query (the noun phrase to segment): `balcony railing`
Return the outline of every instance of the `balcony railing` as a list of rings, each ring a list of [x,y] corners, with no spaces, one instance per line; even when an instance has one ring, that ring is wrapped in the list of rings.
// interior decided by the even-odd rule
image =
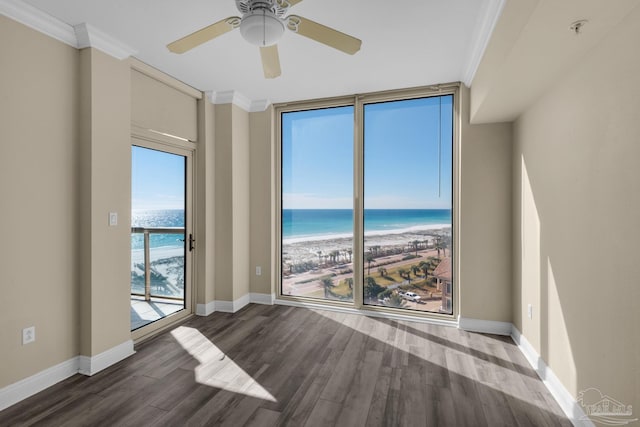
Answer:
[[[164,295],[153,295],[151,291],[151,268],[150,245],[150,236],[153,234],[163,235],[161,234],[170,234],[181,235],[184,237],[181,239],[184,243],[185,227],[131,227],[131,234],[143,234],[144,242],[144,294],[131,291],[131,295],[140,296],[144,296],[145,301],[150,301],[151,297],[160,297],[164,299],[183,300],[185,297],[180,297]]]

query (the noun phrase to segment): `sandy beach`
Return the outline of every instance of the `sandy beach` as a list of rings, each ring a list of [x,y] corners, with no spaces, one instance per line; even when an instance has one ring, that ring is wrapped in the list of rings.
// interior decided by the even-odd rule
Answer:
[[[340,259],[349,258],[344,252],[353,248],[353,237],[329,237],[325,238],[318,237],[306,240],[294,239],[284,240],[282,247],[284,264],[295,264],[305,262],[319,262],[318,251],[323,255],[327,255],[334,251],[343,251]],[[375,246],[382,248],[407,248],[414,241],[422,242],[426,241],[431,245],[436,236],[450,236],[450,226],[429,226],[422,228],[400,230],[385,232],[374,232],[365,234],[365,250]]]

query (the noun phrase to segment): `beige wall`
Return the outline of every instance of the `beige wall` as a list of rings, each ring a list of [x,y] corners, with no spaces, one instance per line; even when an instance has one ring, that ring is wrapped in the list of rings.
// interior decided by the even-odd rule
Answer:
[[[118,60],[94,49],[84,49],[80,52],[81,92],[81,117],[80,150],[82,157],[81,225],[82,231],[80,268],[81,318],[81,340],[80,355],[93,356],[130,340],[130,267],[131,157],[130,122],[131,118],[130,71],[129,62]],[[118,212],[118,226],[109,226],[109,212]]]
[[[250,162],[249,113],[233,104],[232,108],[233,112],[232,122],[233,130],[232,159],[232,168],[233,224],[233,299],[235,300],[249,293],[250,271]]]
[[[0,270],[4,273],[0,282],[0,358],[7,369],[0,370],[0,388],[80,355],[94,356],[130,340],[130,215],[132,98],[130,61],[120,61],[91,48],[78,51],[0,15],[0,39],[21,42],[0,44],[0,141],[0,196],[2,200],[0,231],[7,244],[0,246]],[[166,130],[192,138],[196,117],[195,104],[200,92],[176,84],[190,99],[184,109],[186,119]],[[29,326],[36,326],[36,343],[21,346],[21,330]],[[155,87],[144,92],[145,99],[166,100],[167,91]],[[108,226],[108,212],[117,212],[119,225]]]
[[[214,209],[215,223],[215,270],[214,274],[215,280],[215,300],[233,301],[233,229],[231,225],[233,221],[233,196],[231,183],[232,179],[232,128],[230,124],[232,120],[232,104],[214,105],[215,161],[214,173],[215,203]]]
[[[214,105],[215,129],[215,170],[214,174],[215,186],[215,291],[215,299],[222,301],[235,301],[249,293],[250,231],[250,192],[249,187],[250,169],[249,113],[232,104]]]
[[[460,195],[460,226],[459,233],[460,275],[459,279],[460,293],[460,315],[467,318],[498,321],[511,322],[511,262],[511,177],[512,127],[510,123],[478,125],[469,125],[469,90],[463,87],[461,91]]]
[[[197,99],[137,70],[131,69],[131,123],[135,126],[145,129],[150,129],[187,139],[191,141],[196,141],[198,137],[198,126]]]
[[[633,408],[635,418],[640,410],[640,266],[638,255],[640,204],[640,115],[640,52],[636,46],[640,36],[640,8],[636,8],[613,32],[581,61],[574,64],[564,77],[521,116],[515,124],[514,171],[514,251],[515,255],[513,309],[514,323],[573,395],[592,386]],[[533,304],[533,317],[528,319],[527,304]]]
[[[0,358],[3,367],[0,371],[0,388],[76,356],[79,349],[78,321],[79,313],[77,260],[79,231],[78,226],[78,136],[79,66],[78,51],[51,39],[0,15],[0,39],[17,41],[0,43],[0,164],[0,235],[3,241],[0,248]],[[36,326],[36,343],[21,346],[21,330],[29,326]]]
[[[214,124],[215,119],[213,106],[206,97],[198,100],[198,137],[197,150],[195,158],[195,210],[195,223],[196,227],[195,234],[197,248],[195,252],[196,260],[196,304],[207,304],[215,299],[215,267],[216,263],[215,246],[215,195],[215,167]]]
[[[270,294],[275,292],[272,274],[275,266],[275,257],[272,257],[272,249],[273,245],[271,225],[272,219],[272,203],[276,196],[272,193],[273,175],[272,177],[273,161],[272,155],[273,149],[273,107],[269,107],[266,111],[250,113],[250,139],[251,143],[250,162],[250,196],[251,200],[250,233],[251,239],[250,252],[250,273],[251,277],[250,288],[251,293]],[[259,277],[255,273],[255,266],[261,266],[262,273]]]

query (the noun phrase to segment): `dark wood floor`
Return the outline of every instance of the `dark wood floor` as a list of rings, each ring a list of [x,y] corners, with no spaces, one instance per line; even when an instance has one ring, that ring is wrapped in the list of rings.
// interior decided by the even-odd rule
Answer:
[[[394,321],[325,311],[277,306],[250,305],[236,314],[216,313],[206,318],[194,318],[174,329],[138,346],[134,356],[92,377],[77,375],[0,413],[0,425],[103,426],[121,425],[140,426],[224,425],[233,426],[324,426],[572,426],[510,338],[469,333],[452,328],[420,323]]]

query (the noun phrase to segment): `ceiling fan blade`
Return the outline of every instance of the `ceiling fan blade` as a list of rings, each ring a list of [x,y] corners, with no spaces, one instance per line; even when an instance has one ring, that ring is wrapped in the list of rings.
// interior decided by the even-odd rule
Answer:
[[[352,55],[359,51],[362,43],[362,41],[354,37],[348,35],[305,18],[295,15],[290,15],[287,19],[287,27],[292,31],[316,41],[329,46],[346,53]]]
[[[290,6],[294,6],[302,1],[303,0],[287,0],[290,5]]]
[[[271,45],[273,46],[260,47],[260,51],[262,62],[264,74],[264,78],[270,79],[278,77],[281,75],[281,70],[278,51],[277,45]]]
[[[230,17],[203,28],[188,35],[167,45],[167,48],[172,52],[181,54],[230,31],[238,27],[240,23],[241,18],[237,17]]]

